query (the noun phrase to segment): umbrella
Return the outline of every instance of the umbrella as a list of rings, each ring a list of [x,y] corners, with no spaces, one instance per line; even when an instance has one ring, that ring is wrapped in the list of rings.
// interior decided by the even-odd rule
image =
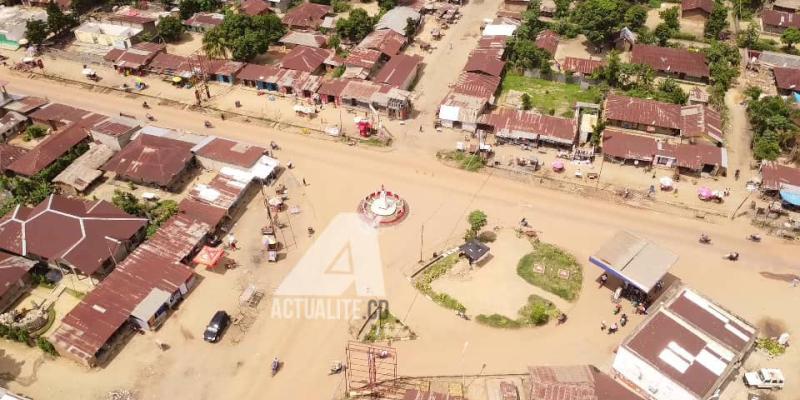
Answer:
[[[554,161],[552,164],[553,169],[556,170],[560,170],[564,169],[564,163],[561,161]]]
[[[82,71],[82,74],[86,76],[89,76],[94,74],[94,71],[92,69],[88,68],[84,68]]]
[[[660,185],[664,187],[672,187],[673,185],[673,180],[669,177],[661,177],[659,183],[660,181]]]
[[[698,194],[700,197],[705,199],[713,196],[713,192],[710,188],[703,186],[705,187],[700,187],[698,190]]]
[[[178,76],[176,76],[172,78],[172,82],[176,83],[180,83],[182,80],[182,78]]]

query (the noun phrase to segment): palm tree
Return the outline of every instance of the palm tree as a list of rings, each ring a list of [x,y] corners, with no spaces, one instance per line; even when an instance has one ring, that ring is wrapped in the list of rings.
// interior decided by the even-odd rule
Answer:
[[[228,48],[224,37],[218,29],[214,28],[206,32],[203,38],[203,50],[208,57],[215,58],[227,58]]]

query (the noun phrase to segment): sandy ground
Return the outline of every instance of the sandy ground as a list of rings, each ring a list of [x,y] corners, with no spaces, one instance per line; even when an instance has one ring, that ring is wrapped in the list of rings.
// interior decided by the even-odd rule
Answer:
[[[180,42],[167,44],[167,53],[183,56],[189,56],[193,55],[201,49],[202,45],[202,34],[193,32],[185,32],[182,39]]]
[[[587,46],[585,35],[579,35],[573,39],[562,38],[559,42],[554,59],[561,62],[567,57],[572,57],[590,59],[604,59],[605,55],[592,52],[589,50],[590,46]]]

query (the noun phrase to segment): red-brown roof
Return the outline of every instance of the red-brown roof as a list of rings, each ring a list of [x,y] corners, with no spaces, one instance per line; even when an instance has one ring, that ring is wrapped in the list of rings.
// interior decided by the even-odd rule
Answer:
[[[702,10],[706,13],[710,14],[712,12],[714,4],[714,0],[682,0],[681,5],[682,12],[698,9]]]
[[[725,149],[716,146],[704,144],[672,144],[658,141],[654,138],[627,133],[620,130],[608,127],[603,131],[603,154],[613,157],[628,160],[637,160],[651,163],[656,155],[675,159],[677,166],[700,172],[705,165],[716,165],[727,168],[727,153]]]
[[[183,170],[187,167],[193,156],[191,152],[192,144],[178,140],[146,134],[140,134],[136,139],[132,141],[103,166],[102,170],[115,172],[118,177],[129,180],[149,183],[165,187],[170,186]]]
[[[205,223],[212,227],[218,226],[227,215],[227,210],[222,208],[218,207],[186,197],[179,204],[179,212],[183,214],[188,215],[197,220]]]
[[[586,365],[578,366],[537,366],[528,368],[531,382],[529,399],[542,400],[643,400],[639,396],[593,366]]]
[[[753,328],[733,319],[725,318],[718,318],[712,313],[718,310],[719,306],[709,302],[690,291],[684,291],[669,305],[668,309],[696,328],[704,332],[737,352],[745,351],[751,340],[756,337]]]
[[[244,67],[237,75],[238,79],[243,80],[270,82],[274,80],[274,77],[278,75],[280,68],[273,66],[247,63]]]
[[[95,125],[91,128],[91,132],[93,132],[110,136],[115,137],[131,132],[140,128],[139,124],[136,120],[120,118],[110,118]]]
[[[402,89],[407,89],[406,81],[410,83],[408,78],[417,72],[419,65],[423,58],[415,54],[411,56],[403,54],[398,54],[391,58],[381,69],[373,80],[375,82],[387,84]]]
[[[214,13],[198,12],[193,15],[182,23],[185,25],[196,27],[211,28],[218,26],[222,24],[224,20],[224,14]]]
[[[22,98],[10,102],[1,107],[9,111],[15,111],[27,115],[33,111],[47,104],[48,104],[48,100],[44,98],[32,96],[26,96]]]
[[[380,51],[357,47],[352,49],[344,61],[344,65],[363,68],[369,70],[379,61],[382,54]]]
[[[504,108],[495,112],[481,116],[479,123],[491,126],[498,137],[538,139],[553,141],[561,143],[570,144],[574,142],[577,131],[577,122],[573,119],[556,117],[528,111],[520,111]]]
[[[469,72],[462,72],[454,85],[452,91],[456,93],[477,97],[483,97],[488,98],[492,97],[499,87],[501,80],[499,77]]]
[[[652,162],[655,155],[658,150],[658,143],[654,138],[630,134],[611,128],[606,128],[603,132],[603,143],[602,148],[604,154],[614,157],[627,160],[637,160],[641,161]]]
[[[272,12],[267,2],[263,0],[244,0],[240,6],[240,10],[245,14],[251,16],[261,15]]]
[[[635,123],[645,125],[679,130],[683,128],[681,113],[681,106],[674,104],[619,95],[609,94],[606,99],[605,114],[605,119]]]
[[[490,54],[485,52],[474,52],[470,54],[463,71],[470,72],[476,72],[498,77],[501,76],[505,65],[505,62]]]
[[[266,151],[265,148],[244,143],[221,138],[217,137],[213,137],[210,141],[206,142],[200,147],[195,147],[194,151],[196,156],[206,158],[228,164],[234,165],[248,169],[254,166]]]
[[[304,3],[287,11],[282,20],[284,24],[290,27],[295,27],[313,29],[318,28],[326,15],[331,13],[331,7],[326,5],[310,3]]]
[[[800,18],[793,13],[784,12],[770,9],[766,9],[761,12],[762,25],[789,28],[789,27],[796,28],[800,28]]]
[[[371,32],[356,47],[376,50],[390,57],[394,56],[400,52],[407,40],[405,36],[390,29],[384,29]]]
[[[769,190],[780,190],[781,186],[786,184],[796,186],[800,186],[800,168],[792,167],[772,163],[763,165],[761,169],[762,179],[762,188]]]
[[[36,261],[30,260],[23,257],[12,255],[4,252],[0,252],[0,299],[4,296],[12,286],[15,286],[20,279],[27,274],[30,269],[36,264]]]
[[[103,57],[107,61],[113,62],[115,66],[137,69],[145,66],[152,61],[157,54],[165,51],[166,45],[147,42],[142,42],[134,45],[130,48],[125,50],[119,49],[112,49]]]
[[[283,56],[280,65],[282,68],[305,72],[311,73],[317,70],[331,54],[331,50],[304,46],[295,46],[290,52]]]
[[[560,38],[558,34],[552,31],[548,30],[542,30],[537,36],[535,42],[536,46],[548,52],[551,56],[555,54]]]
[[[91,202],[79,199],[52,195],[32,209],[18,208],[0,220],[0,248],[8,252],[30,257],[39,257],[50,261],[57,260],[68,263],[87,275],[91,275],[98,270],[129,240],[136,236],[137,232],[147,224],[147,219],[132,216],[103,201]]]
[[[65,128],[56,132],[51,134],[34,148],[20,157],[9,165],[7,169],[19,175],[30,177],[38,173],[54,162],[60,157],[82,142],[86,141],[90,138],[89,128],[79,123],[73,123]]]
[[[705,57],[702,53],[690,51],[685,49],[653,46],[640,44],[636,44],[633,49],[631,59],[631,63],[648,65],[657,71],[681,74],[697,78],[707,78],[709,75],[709,68]]]
[[[775,67],[773,69],[776,85],[779,89],[784,90],[800,91],[800,69],[793,68]]]
[[[330,96],[339,97],[342,92],[346,86],[349,80],[343,79],[328,79],[321,82],[320,89],[318,89],[317,93],[324,96]]]
[[[80,122],[85,125],[95,123],[104,118],[103,116],[81,109],[60,103],[50,103],[33,112],[28,116],[35,122],[43,122],[48,124],[65,125],[76,122]]]
[[[0,172],[5,171],[8,166],[15,161],[24,155],[28,150],[23,148],[4,143],[0,143]]]
[[[579,73],[587,76],[593,74],[597,70],[605,65],[605,61],[570,57],[566,57],[564,61],[562,66],[563,70],[568,72]]]
[[[186,72],[192,72],[192,67],[190,61],[187,57],[171,54],[164,52],[158,52],[147,66],[150,71],[160,74],[171,75],[180,75]]]
[[[504,36],[492,35],[487,35],[480,38],[478,44],[477,49],[500,49],[505,50],[506,44],[508,37]]]
[[[156,21],[156,18],[141,15],[137,14],[114,14],[108,17],[108,21],[117,22],[121,22],[142,25]]]

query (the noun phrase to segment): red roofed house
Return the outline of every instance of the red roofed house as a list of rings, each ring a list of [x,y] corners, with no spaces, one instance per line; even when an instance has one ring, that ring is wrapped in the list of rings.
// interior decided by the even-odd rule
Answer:
[[[127,255],[130,250],[143,239],[148,219],[131,216],[106,201],[89,201],[55,195],[52,195],[33,208],[19,206],[0,220],[0,249],[6,252],[45,262],[55,268],[68,269],[74,273],[79,272],[86,276],[103,276]]]
[[[774,67],[773,71],[776,87],[780,95],[789,95],[800,90],[800,69],[792,68]]]
[[[501,77],[503,73],[505,62],[489,53],[485,52],[472,52],[469,57],[463,70],[467,72],[483,73],[484,74],[494,76]]]
[[[5,173],[8,166],[28,152],[28,150],[20,147],[15,146],[5,143],[0,143],[0,173]]]
[[[59,159],[59,158],[80,145],[85,145],[90,139],[89,128],[79,123],[74,123],[61,130],[51,134],[34,148],[21,156],[7,166],[7,171],[10,171],[17,175],[27,177],[32,177],[46,168]]]
[[[283,24],[290,29],[311,30],[316,30],[322,24],[324,17],[332,13],[331,6],[319,4],[305,2],[287,11],[282,20]]]
[[[403,48],[407,42],[407,38],[403,35],[390,29],[384,29],[371,32],[359,43],[357,47],[380,51],[385,57],[392,57],[398,54]]]
[[[134,11],[130,11],[128,12],[119,13],[111,15],[107,19],[108,23],[140,29],[145,32],[152,33],[156,32],[156,24],[157,18],[138,14]]]
[[[101,170],[114,173],[117,179],[163,188],[167,190],[175,190],[180,184],[182,179],[190,169],[193,163],[193,156],[191,152],[193,144],[179,140],[167,138],[141,132],[135,139],[126,146],[102,167]]]
[[[500,110],[481,116],[479,120],[479,125],[487,127],[494,132],[499,141],[548,143],[558,146],[571,147],[575,142],[577,131],[577,121],[573,118],[561,118],[528,111],[520,111],[504,108]]]
[[[569,72],[583,76],[591,76],[596,71],[605,65],[605,61],[570,57],[566,57],[562,65],[563,72]]]
[[[662,295],[662,300],[650,312],[650,317],[634,328],[633,333],[618,347],[612,366],[614,375],[650,400],[670,400],[674,399],[701,400],[712,398],[715,393],[736,377],[737,371],[754,346],[757,331],[755,327],[717,304],[688,288],[682,287],[673,292]]]
[[[248,170],[257,164],[259,160],[267,151],[265,148],[214,136],[209,136],[191,149],[202,168],[218,171],[225,167]]]
[[[764,9],[761,14],[762,30],[765,32],[781,35],[787,28],[793,28],[800,29],[800,18],[794,13],[785,12],[768,9]]]
[[[115,151],[119,151],[129,143],[133,135],[140,130],[141,126],[138,120],[122,117],[112,117],[93,126],[90,130],[91,136],[93,140],[98,142]]]
[[[367,79],[375,70],[379,64],[383,56],[380,51],[357,47],[354,47],[349,53],[344,62],[346,69],[342,77],[348,78]]]
[[[761,168],[762,182],[761,186],[762,190],[773,191],[779,191],[783,185],[790,185],[800,187],[800,169],[788,166],[781,165],[773,163],[764,163]]]
[[[283,56],[280,63],[281,68],[310,73],[311,74],[322,72],[323,66],[328,59],[332,57],[333,53],[331,50],[304,46],[295,46],[290,52]]]
[[[188,195],[179,205],[180,210],[209,225],[213,232],[225,222],[235,220],[246,203],[245,199],[249,198],[248,193],[253,186],[251,186],[252,180],[241,180],[231,175],[219,173],[208,184],[198,184],[193,187]]]
[[[393,57],[386,63],[372,80],[375,82],[386,84],[404,90],[408,90],[415,81],[418,73],[422,57],[415,55],[410,56],[403,54],[398,54]]]
[[[501,78],[494,76],[471,72],[462,72],[448,94],[442,102],[439,109],[438,116],[439,121],[443,126],[463,129],[470,132],[476,132],[479,117],[489,105],[494,103],[496,90],[500,87]]]
[[[75,122],[81,123],[83,125],[91,125],[106,117],[91,112],[60,103],[51,103],[43,106],[29,115],[29,117],[34,124],[43,125],[55,130]]]
[[[644,399],[592,365],[581,365],[579,366],[543,366],[529,367],[530,391],[526,399],[531,400],[642,400]]]
[[[160,53],[166,52],[166,45],[147,42],[138,43],[127,49],[123,49],[113,48],[104,56],[104,60],[112,62],[115,70],[122,73],[141,75],[145,72],[145,67]]]
[[[682,18],[704,22],[710,15],[713,10],[714,4],[714,0],[682,0],[681,5],[681,18]]]
[[[550,30],[543,30],[538,34],[536,38],[535,43],[537,47],[546,51],[552,56],[554,56],[556,52],[560,38],[558,34]]]
[[[29,273],[36,263],[36,261],[31,260],[4,252],[0,252],[0,313],[4,312],[18,299],[23,295],[30,285],[31,281],[31,277]]]
[[[633,48],[631,59],[631,63],[649,65],[656,71],[660,73],[681,79],[700,81],[707,82],[709,75],[709,69],[706,58],[702,53],[685,49],[662,47],[640,44],[636,44]]]
[[[263,90],[277,91],[278,87],[273,83],[276,82],[276,77],[281,70],[277,67],[273,66],[247,63],[237,75],[237,79],[245,86]]]
[[[182,22],[187,30],[197,32],[205,32],[222,24],[224,20],[224,14],[203,12],[197,12],[188,19]]]
[[[316,47],[318,48],[327,46],[327,37],[319,33],[313,32],[288,31],[278,42],[284,45],[284,47],[289,49],[299,45],[300,46]]]
[[[249,16],[265,15],[266,14],[273,13],[268,2],[264,0],[245,0],[240,3],[239,8],[241,12]]]

